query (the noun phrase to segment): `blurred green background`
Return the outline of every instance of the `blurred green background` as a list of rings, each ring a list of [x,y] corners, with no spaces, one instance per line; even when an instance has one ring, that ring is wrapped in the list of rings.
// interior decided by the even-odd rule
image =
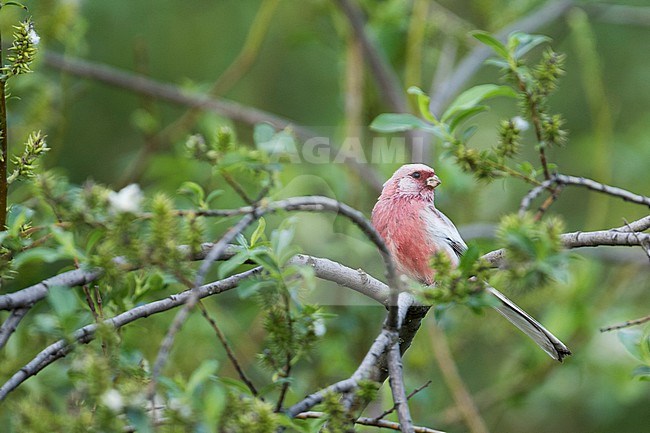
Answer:
[[[156,0],[136,0],[117,2],[43,0],[27,2],[41,38],[41,48],[137,73],[196,92],[205,92],[227,70],[255,31],[258,40],[221,96],[278,115],[323,133],[339,143],[358,133],[369,147],[372,140],[368,125],[379,113],[391,111],[361,57],[347,21],[334,1],[320,0]],[[491,432],[643,432],[650,426],[650,387],[631,376],[638,363],[619,342],[616,333],[599,333],[600,326],[648,315],[650,284],[648,261],[641,249],[602,247],[594,251],[577,251],[570,262],[568,280],[510,295],[568,344],[575,354],[562,365],[555,363],[491,310],[479,316],[461,307],[447,312],[440,321],[461,374]],[[576,2],[551,23],[533,31],[551,36],[554,50],[567,54],[566,72],[551,108],[565,116],[570,135],[566,148],[550,150],[549,157],[562,173],[588,177],[650,196],[650,56],[650,6],[643,1]],[[194,131],[212,135],[218,125],[233,125],[241,142],[252,143],[252,126],[207,113],[169,139],[160,141],[140,171],[130,172],[139,153],[157,134],[184,114],[188,109],[56,70],[40,59],[33,74],[17,79],[11,91],[20,97],[9,100],[11,144],[17,146],[34,126],[46,132],[51,151],[44,162],[80,184],[90,178],[118,190],[129,177],[148,191],[174,193],[182,181],[212,182],[205,168],[182,157],[184,138]],[[467,33],[475,28],[496,32],[549,3],[535,0],[447,0],[361,0],[369,32],[400,78],[404,91],[411,84],[429,90],[440,61],[458,62],[478,44]],[[337,315],[326,322],[327,334],[309,361],[296,366],[296,385],[288,400],[295,401],[311,391],[348,376],[356,367],[381,326],[383,309],[359,299],[328,283],[319,282],[314,298],[331,305],[326,310]],[[436,204],[464,231],[475,223],[495,225],[501,216],[514,212],[529,186],[513,180],[478,183],[441,156],[440,144],[434,143],[430,161],[443,180]],[[412,389],[432,379],[433,383],[411,400],[415,423],[454,432],[468,431],[443,380],[431,345],[434,318],[429,316],[405,358],[407,388]],[[330,258],[383,278],[380,258],[357,230],[330,215],[299,216],[297,242],[306,253]],[[275,196],[320,194],[338,198],[369,215],[378,193],[345,164],[287,164],[282,173],[283,188]],[[568,188],[550,211],[565,219],[567,231],[607,229],[645,216],[648,209],[576,188]],[[266,377],[254,358],[263,335],[258,308],[230,293],[207,301],[255,380]],[[220,374],[233,375],[211,331],[199,317],[192,317],[177,340],[166,374],[189,375],[204,359],[222,359]],[[173,314],[128,325],[123,334],[125,346],[140,350],[151,362]],[[510,101],[495,100],[490,111],[475,118],[480,130],[470,143],[480,148],[496,140],[496,122],[517,115],[517,106]],[[28,380],[25,392],[43,396],[66,388],[65,361]],[[8,346],[13,361],[3,375],[33,356],[49,338],[24,332]],[[484,66],[462,87],[499,80],[496,69]],[[218,207],[228,208],[242,205],[232,192],[219,197]],[[3,34],[19,12],[6,10],[0,16]],[[383,179],[406,160],[377,165]],[[476,241],[486,253],[493,246],[489,231]],[[535,150],[530,144],[521,157],[536,162]],[[22,286],[39,280],[38,270],[33,270]],[[390,396],[385,392],[384,406],[390,406]],[[28,192],[17,190],[15,201]],[[266,22],[258,13],[265,8]]]

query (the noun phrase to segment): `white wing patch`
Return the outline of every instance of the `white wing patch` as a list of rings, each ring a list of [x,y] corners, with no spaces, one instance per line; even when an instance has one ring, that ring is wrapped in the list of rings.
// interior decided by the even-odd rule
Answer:
[[[425,207],[421,212],[421,217],[423,220],[427,232],[431,237],[433,244],[447,253],[451,259],[454,266],[458,264],[460,255],[467,249],[467,246],[461,237],[457,229],[448,217],[431,205]]]

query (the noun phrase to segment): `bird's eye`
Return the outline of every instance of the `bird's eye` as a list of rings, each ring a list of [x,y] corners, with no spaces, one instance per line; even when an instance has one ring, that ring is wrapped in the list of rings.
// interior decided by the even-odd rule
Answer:
[[[414,172],[410,175],[414,178],[417,179],[421,177],[421,173],[418,171]]]

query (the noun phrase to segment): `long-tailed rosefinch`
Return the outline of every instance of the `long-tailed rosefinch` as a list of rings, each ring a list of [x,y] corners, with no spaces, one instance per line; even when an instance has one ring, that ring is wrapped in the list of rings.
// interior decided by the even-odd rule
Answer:
[[[430,285],[434,283],[435,272],[430,265],[431,258],[437,252],[441,251],[447,254],[454,266],[458,265],[460,256],[468,248],[453,223],[434,206],[434,190],[441,182],[432,168],[422,164],[409,164],[400,167],[385,184],[372,214],[372,223],[384,240],[395,261],[399,272],[423,284]],[[499,300],[496,310],[533,340],[550,356],[559,361],[571,353],[565,345],[533,318],[497,290],[486,284],[486,290]]]

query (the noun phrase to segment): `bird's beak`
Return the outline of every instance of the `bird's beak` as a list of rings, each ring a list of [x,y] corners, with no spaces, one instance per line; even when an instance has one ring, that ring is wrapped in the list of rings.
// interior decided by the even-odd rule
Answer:
[[[441,181],[437,175],[435,175],[426,179],[426,184],[431,187],[435,189],[437,186],[441,184]]]

